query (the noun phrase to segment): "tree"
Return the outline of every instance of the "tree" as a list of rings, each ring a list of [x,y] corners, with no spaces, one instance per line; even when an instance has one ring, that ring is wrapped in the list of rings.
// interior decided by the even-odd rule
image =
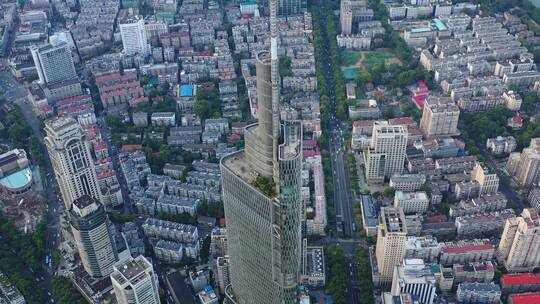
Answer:
[[[65,278],[61,277],[54,277],[52,287],[53,295],[55,299],[57,304],[83,304],[88,303],[82,296],[77,289],[75,289],[69,280]]]

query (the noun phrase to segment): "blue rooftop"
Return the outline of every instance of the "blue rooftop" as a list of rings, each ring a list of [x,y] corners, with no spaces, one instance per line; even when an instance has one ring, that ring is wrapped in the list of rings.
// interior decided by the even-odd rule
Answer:
[[[430,32],[432,31],[431,28],[427,28],[428,27],[424,28],[417,28],[411,29],[411,32],[414,33],[419,33]]]
[[[446,25],[440,20],[440,19],[437,18],[433,19],[433,21],[437,30],[442,31],[446,31],[447,29]]]
[[[183,84],[185,85],[181,85],[180,90],[180,96],[183,97],[189,97],[193,96],[193,85],[189,84]]]
[[[30,182],[32,181],[32,172],[28,166],[27,168],[17,171],[0,179],[0,184],[4,186],[9,189],[17,189],[21,188],[25,186]]]
[[[242,2],[241,1],[240,6],[257,5],[257,3],[253,1],[248,1],[244,2]]]

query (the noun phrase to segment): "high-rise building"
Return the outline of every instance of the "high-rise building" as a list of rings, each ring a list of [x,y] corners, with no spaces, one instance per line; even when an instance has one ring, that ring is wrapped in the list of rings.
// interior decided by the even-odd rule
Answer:
[[[70,81],[78,78],[75,68],[69,45],[64,42],[54,45],[48,44],[41,46],[32,48],[31,52],[38,75],[40,83],[49,85],[56,84],[66,81]]]
[[[405,220],[405,216],[401,208],[382,207],[379,219],[379,223],[377,233],[376,252],[376,260],[378,272],[374,275],[374,284],[381,286],[391,284],[395,267],[400,264],[405,256],[405,245],[407,238],[407,229]]]
[[[45,123],[45,131],[46,135],[44,140],[61,193],[66,209],[69,210],[73,201],[78,198],[84,195],[88,195],[101,201],[101,197],[94,165],[88,144],[85,140],[85,135],[80,125],[73,117],[67,116],[62,116],[49,119]]]
[[[353,13],[350,7],[350,1],[346,0],[342,0],[341,2],[340,9],[340,16],[341,34],[344,35],[348,35],[352,34]]]
[[[145,25],[144,19],[140,16],[134,16],[119,24],[123,47],[123,52],[129,55],[134,54],[139,54],[144,56],[150,54],[150,47],[148,43],[146,34]]]
[[[436,292],[436,280],[431,269],[431,265],[426,265],[422,259],[405,259],[400,265],[396,266],[393,275],[391,291],[393,296],[398,296],[403,293],[408,293],[418,298],[418,303],[429,304],[434,303]]]
[[[427,137],[443,135],[454,135],[458,133],[458,123],[460,111],[458,106],[450,100],[438,99],[431,99],[424,105],[420,126],[421,129]]]
[[[277,43],[278,39],[277,24],[277,0],[270,0],[270,29],[271,51],[258,54],[256,61],[257,87],[259,122],[245,128],[245,150],[234,153],[222,158],[221,163],[223,198],[227,228],[231,286],[239,304],[250,303],[268,304],[281,303],[297,303],[297,294],[301,271],[301,221],[302,203],[301,199],[302,143],[302,130],[301,123],[297,121],[279,121],[279,75]]]
[[[84,195],[74,200],[69,211],[71,228],[80,257],[85,270],[90,276],[98,278],[108,276],[113,270],[113,266],[118,258],[105,209],[101,203],[88,195]]]
[[[141,255],[135,258],[131,258],[118,262],[113,266],[114,271],[110,276],[116,298],[118,304],[159,304],[160,302],[158,283],[157,277],[153,269],[152,264],[143,256]]]
[[[373,127],[372,136],[372,141],[370,146],[364,153],[366,172],[365,172],[367,181],[371,183],[377,183],[384,182],[384,178],[390,178],[393,174],[402,174],[406,153],[407,142],[408,136],[407,127],[402,125],[390,125],[385,122],[376,122]]]
[[[540,167],[540,138],[532,138],[529,147],[523,149],[521,153],[512,154],[508,161],[507,166],[510,174],[514,176],[519,184],[524,187],[528,187],[539,181]]]
[[[230,260],[229,256],[223,256],[217,258],[216,263],[217,283],[219,290],[220,294],[225,294],[225,287],[229,285],[230,283]]]
[[[487,167],[485,167],[481,164],[477,163],[471,172],[471,181],[477,181],[480,187],[480,191],[479,195],[482,196],[488,194],[492,194],[498,192],[499,182],[499,178],[496,173],[490,173]]]
[[[540,220],[537,211],[531,208],[524,209],[520,217],[509,219],[506,222],[497,252],[497,257],[499,261],[503,263],[509,271],[531,271],[536,267],[540,267]]]
[[[291,15],[296,15],[303,14],[307,9],[307,0],[277,0],[278,4],[278,14],[282,16]]]

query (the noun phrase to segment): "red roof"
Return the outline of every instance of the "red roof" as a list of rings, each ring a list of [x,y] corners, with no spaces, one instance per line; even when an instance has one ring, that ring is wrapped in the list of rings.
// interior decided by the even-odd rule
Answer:
[[[400,125],[415,126],[417,125],[416,121],[413,118],[409,117],[401,117],[397,118],[389,119],[388,121],[390,125]]]
[[[424,218],[424,221],[427,223],[438,223],[445,222],[448,220],[446,215],[434,215],[436,216],[431,216]]]
[[[422,95],[420,96],[413,96],[412,98],[414,102],[419,106],[417,107],[423,108],[425,104],[424,101],[427,97],[428,96]]]
[[[540,302],[540,293],[526,293],[524,294],[514,294],[510,295],[513,304],[539,304]]]
[[[523,119],[524,120],[522,116],[518,115],[514,116],[513,115],[512,119],[514,122],[519,123],[523,123]]]
[[[135,151],[140,150],[142,149],[142,145],[136,144],[126,144],[128,145],[123,145],[121,149],[124,152],[131,152]]]
[[[540,284],[540,274],[527,273],[523,273],[521,274],[506,274],[502,276],[501,281],[503,285],[511,285]]]
[[[459,253],[463,253],[471,251],[491,250],[495,248],[495,246],[491,244],[483,244],[481,245],[470,245],[451,247],[446,247],[441,250],[444,253],[455,253],[455,254]]]

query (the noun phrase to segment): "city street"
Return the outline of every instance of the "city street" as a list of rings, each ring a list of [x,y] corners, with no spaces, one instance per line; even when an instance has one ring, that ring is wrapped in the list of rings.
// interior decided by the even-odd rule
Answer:
[[[20,84],[7,72],[1,72],[0,77],[4,82],[8,84],[6,89],[5,85],[1,87],[5,92],[6,101],[16,103],[20,107],[25,118],[31,127],[34,134],[40,143],[41,152],[45,166],[45,170],[47,177],[44,186],[46,190],[45,196],[47,200],[46,216],[47,224],[45,247],[45,253],[52,261],[52,253],[57,247],[60,241],[59,236],[60,215],[63,209],[63,205],[59,198],[59,194],[55,190],[57,186],[49,156],[43,143],[43,133],[40,127],[40,123],[33,112],[25,97],[27,92],[24,87]],[[46,292],[47,303],[52,302],[52,280],[56,267],[51,261],[49,265],[43,265],[43,273],[37,273],[36,278],[39,278],[40,284]]]
[[[341,122],[336,116],[336,97],[334,88],[334,84],[332,62],[327,34],[326,11],[324,0],[319,0],[319,12],[320,16],[318,25],[320,29],[323,43],[324,71],[325,80],[328,86],[328,96],[330,100],[331,114],[330,129],[326,132],[329,145],[334,193],[333,199],[336,211],[336,229],[338,236],[353,237],[354,233],[352,225],[354,220],[354,215],[353,206],[354,202],[349,175],[347,160],[347,156],[344,146],[343,130],[341,128]],[[346,265],[350,268],[346,271],[348,287],[347,289],[348,299],[348,303],[353,304],[359,303],[358,287],[356,284],[357,280],[357,272],[356,249],[359,244],[355,241],[348,242],[336,242],[343,247],[346,260]],[[336,239],[330,239],[330,243],[335,243]]]

